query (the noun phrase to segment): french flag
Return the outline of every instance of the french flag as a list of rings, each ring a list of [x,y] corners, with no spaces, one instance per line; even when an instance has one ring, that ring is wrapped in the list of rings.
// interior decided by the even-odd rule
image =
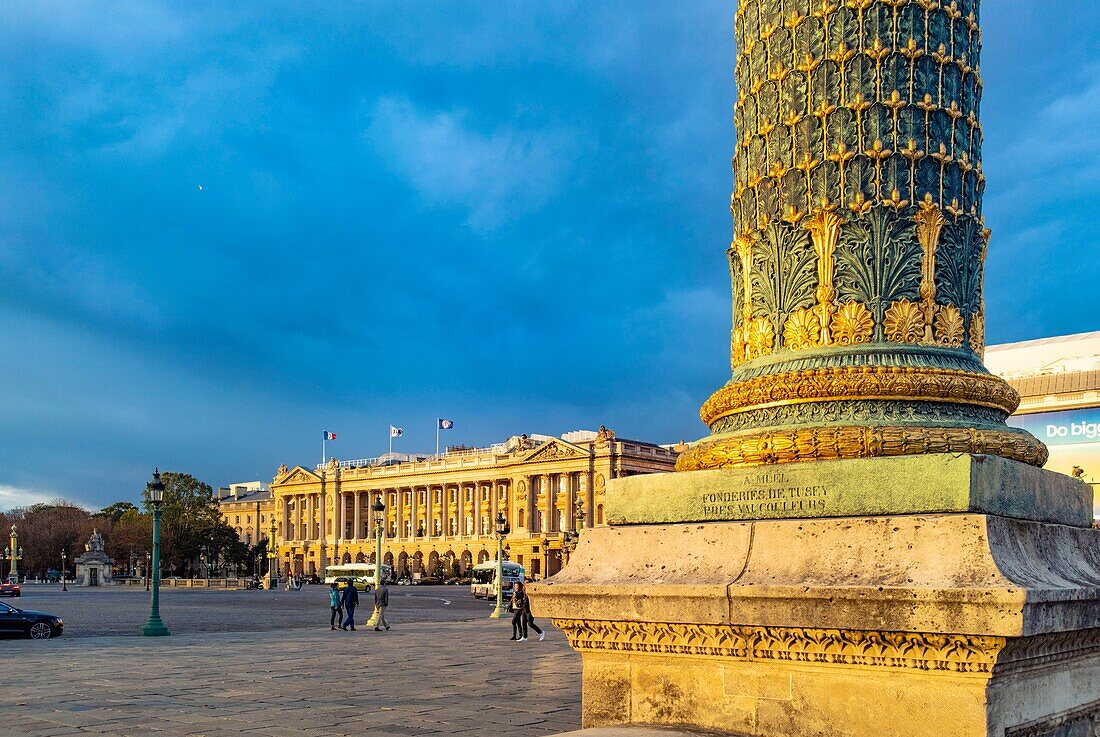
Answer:
[[[336,439],[336,433],[330,432],[326,430],[323,432],[324,440],[328,441]]]

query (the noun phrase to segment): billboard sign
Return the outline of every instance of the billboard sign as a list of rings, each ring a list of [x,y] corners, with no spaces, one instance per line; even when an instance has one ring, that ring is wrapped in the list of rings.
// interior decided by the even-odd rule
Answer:
[[[1050,457],[1044,468],[1070,475],[1075,465],[1083,470],[1083,478],[1097,488],[1097,483],[1100,479],[1100,407],[1011,416],[1008,420],[1009,425],[1025,429],[1048,446]],[[1094,514],[1100,519],[1100,511],[1094,498]]]

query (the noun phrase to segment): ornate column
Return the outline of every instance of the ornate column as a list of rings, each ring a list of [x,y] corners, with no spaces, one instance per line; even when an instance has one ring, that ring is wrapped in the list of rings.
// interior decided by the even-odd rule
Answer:
[[[353,522],[354,526],[352,540],[358,543],[361,538],[361,491],[355,490],[352,495],[353,505]]]
[[[1040,469],[1047,451],[1033,436],[1004,424],[1019,397],[983,367],[983,264],[990,236],[982,217],[978,0],[738,0],[735,23],[737,87],[732,246],[727,252],[733,293],[730,381],[703,404],[701,414],[711,433],[679,456],[676,473],[621,477],[621,461],[596,455],[589,490],[589,520],[604,503],[607,524],[584,530],[568,568],[530,591],[535,616],[550,616],[582,656],[583,727],[661,723],[756,737],[911,737],[1065,737],[1094,734],[1100,719],[1100,531],[1093,529],[1092,490],[1080,480]]]
[[[292,539],[289,533],[290,531],[291,520],[290,511],[290,498],[288,494],[281,499],[282,507],[282,522],[281,527],[283,535],[283,543],[287,540]]]
[[[472,534],[476,537],[480,538],[484,533],[482,516],[483,502],[482,497],[484,492],[485,486],[483,482],[475,482],[473,494],[474,494],[473,509],[474,528]]]
[[[303,511],[304,503],[304,494],[299,494],[295,496],[295,540],[304,540],[303,528],[302,530],[304,515]]]
[[[868,0],[824,3],[819,0],[741,0],[736,15],[737,43],[733,214],[734,238],[728,256],[733,291],[732,379],[703,404],[701,416],[712,433],[678,458],[679,471],[816,460],[945,452],[992,454],[1041,466],[1048,455],[1044,446],[1027,433],[1004,424],[1019,402],[1016,392],[981,365],[984,342],[983,266],[990,235],[982,216],[981,124],[977,1]]]
[[[405,539],[404,522],[406,513],[405,506],[405,491],[403,487],[395,489],[397,504],[396,514],[397,538]]]
[[[333,516],[334,532],[334,537],[337,544],[342,543],[344,538],[344,521],[345,517],[344,502],[344,497],[339,480],[334,486],[334,512]]]

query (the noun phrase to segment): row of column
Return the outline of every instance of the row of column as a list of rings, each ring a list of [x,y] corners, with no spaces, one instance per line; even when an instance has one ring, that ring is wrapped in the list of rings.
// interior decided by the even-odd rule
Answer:
[[[339,492],[334,507],[333,531],[338,542],[365,542],[375,538],[377,522],[370,508],[381,494],[385,506],[386,538],[399,540],[461,538],[493,535],[498,514],[503,513],[511,530],[536,534],[575,531],[574,504],[579,495],[583,500],[587,525],[591,525],[593,518],[593,486],[589,471],[553,474],[528,475],[502,480]],[[331,539],[326,518],[325,490],[318,493],[282,496],[283,540],[318,541]],[[523,504],[515,504],[520,481],[527,490]]]

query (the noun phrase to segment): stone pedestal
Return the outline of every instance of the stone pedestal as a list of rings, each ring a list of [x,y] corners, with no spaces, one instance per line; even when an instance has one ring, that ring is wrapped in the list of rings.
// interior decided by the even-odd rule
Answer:
[[[1091,489],[1067,477],[994,457],[908,457],[904,475],[881,459],[862,465],[840,461],[750,470],[640,477],[614,481],[607,494],[624,501],[612,511],[623,523],[586,531],[567,569],[531,590],[535,616],[550,616],[583,657],[584,727],[630,724],[686,725],[762,737],[928,735],[940,737],[1093,735],[1100,724],[1100,532],[1090,528]],[[874,507],[878,495],[915,496],[908,515],[640,524],[705,495],[815,488],[862,497]],[[1015,499],[1017,514],[1057,519],[1058,523],[1001,516],[996,499]],[[760,474],[786,474],[768,487]],[[1043,500],[1026,515],[1027,498]]]

